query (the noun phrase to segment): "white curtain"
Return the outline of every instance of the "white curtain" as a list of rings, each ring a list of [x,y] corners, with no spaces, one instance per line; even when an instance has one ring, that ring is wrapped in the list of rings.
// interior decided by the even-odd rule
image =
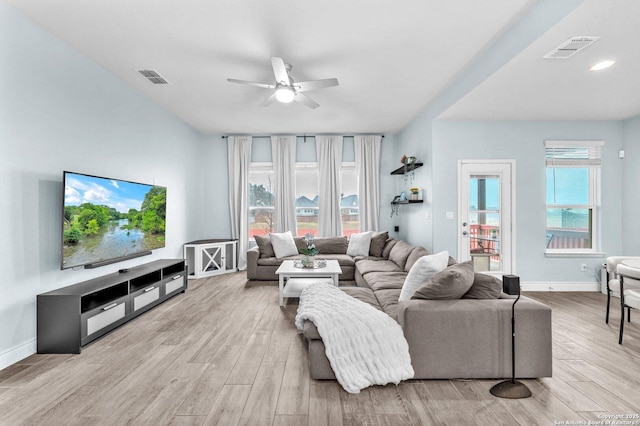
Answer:
[[[318,236],[323,237],[338,236],[342,235],[342,227],[340,211],[341,186],[340,175],[342,155],[343,136],[316,136],[316,145],[319,179],[319,207]]]
[[[379,226],[379,169],[382,135],[356,135],[354,138],[356,169],[358,180],[359,208],[359,228],[361,232],[368,231],[377,231]]]
[[[228,136],[228,159],[229,181],[229,203],[231,222],[231,228],[232,238],[239,240],[238,255],[238,268],[243,271],[247,266],[247,255],[249,235],[248,230],[248,212],[249,168],[251,160],[251,146],[252,138],[249,136],[240,136],[240,137]]]
[[[295,197],[296,199],[295,172],[296,142],[296,136],[271,136],[272,154],[275,182],[274,188],[275,196],[275,226],[276,232],[282,232],[291,231],[292,235],[297,235]]]

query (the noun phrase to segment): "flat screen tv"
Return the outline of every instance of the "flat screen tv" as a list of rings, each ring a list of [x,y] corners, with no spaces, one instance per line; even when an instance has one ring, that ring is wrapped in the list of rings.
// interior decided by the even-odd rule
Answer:
[[[64,194],[62,225],[62,252],[61,269],[82,267],[93,268],[149,254],[154,250],[165,246],[166,211],[166,188],[158,186],[64,171]]]

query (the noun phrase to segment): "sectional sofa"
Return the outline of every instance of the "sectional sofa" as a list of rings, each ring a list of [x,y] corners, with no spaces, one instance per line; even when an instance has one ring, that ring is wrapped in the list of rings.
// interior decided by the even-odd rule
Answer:
[[[498,291],[497,298],[481,299],[483,293],[471,291],[478,285],[494,278],[476,272],[473,288],[460,299],[446,300],[417,299],[398,301],[406,276],[418,259],[430,253],[422,247],[410,245],[403,241],[391,238],[385,233],[374,233],[368,256],[351,257],[346,254],[348,243],[343,237],[316,239],[319,256],[338,260],[343,270],[341,280],[355,281],[356,286],[341,288],[348,294],[388,314],[402,326],[408,344],[416,379],[447,379],[456,378],[499,379],[511,377],[511,311],[514,298]],[[552,349],[551,308],[524,295],[516,305],[516,373],[519,378],[551,377],[552,372]],[[305,321],[303,335],[308,344],[310,374],[313,379],[336,379],[325,353],[325,347],[315,325],[310,321]],[[263,240],[259,246],[248,251],[248,279],[277,280],[275,271],[283,259],[278,259],[268,251],[267,241]],[[300,239],[295,242],[302,248],[304,243]],[[456,260],[449,258],[449,265],[454,265]]]

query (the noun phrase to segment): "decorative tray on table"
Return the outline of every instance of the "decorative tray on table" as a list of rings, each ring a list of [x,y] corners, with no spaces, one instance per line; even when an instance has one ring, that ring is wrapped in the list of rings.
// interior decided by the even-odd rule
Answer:
[[[294,262],[294,267],[301,269],[318,269],[326,267],[326,259],[295,259]]]

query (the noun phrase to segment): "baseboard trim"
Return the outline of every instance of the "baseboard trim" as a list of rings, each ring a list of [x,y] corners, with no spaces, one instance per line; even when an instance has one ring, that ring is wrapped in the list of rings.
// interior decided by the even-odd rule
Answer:
[[[0,370],[1,370],[32,355],[36,353],[37,348],[36,343],[36,338],[33,338],[25,343],[14,348],[4,352],[5,353],[0,354]]]
[[[522,291],[545,291],[568,292],[599,292],[601,291],[599,282],[522,282],[521,287]]]

